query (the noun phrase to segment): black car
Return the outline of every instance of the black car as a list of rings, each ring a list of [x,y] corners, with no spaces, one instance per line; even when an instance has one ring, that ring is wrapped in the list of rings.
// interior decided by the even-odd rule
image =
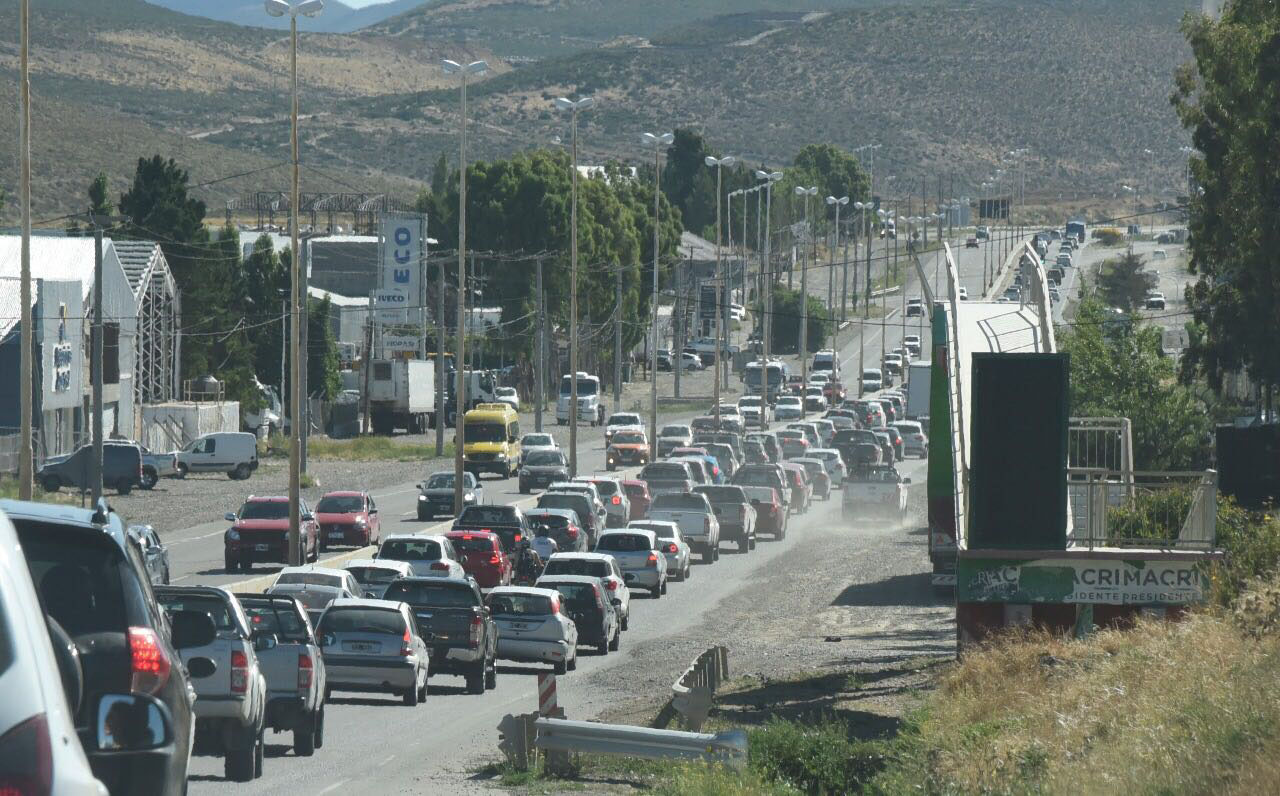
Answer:
[[[545,493],[539,497],[536,508],[541,509],[551,508],[568,509],[575,511],[582,523],[582,531],[587,535],[587,548],[593,548],[597,537],[602,530],[589,497],[585,493],[569,492],[552,492]]]
[[[170,570],[169,555],[167,549],[152,526],[148,525],[131,525],[127,530],[130,539],[137,544],[141,556],[146,566],[148,576],[152,585],[167,585],[170,581]]]
[[[185,668],[177,650],[211,644],[217,634],[212,619],[206,614],[182,611],[169,615],[160,607],[151,588],[144,561],[120,519],[101,500],[95,510],[39,503],[0,500],[0,510],[12,521],[47,617],[56,650],[73,644],[78,657],[58,654],[67,663],[62,676],[81,686],[69,701],[74,711],[77,730],[93,772],[112,794],[180,794],[185,792],[196,697],[187,676],[208,677],[214,672],[194,661]],[[134,732],[114,733],[117,738],[132,738],[125,749],[101,750],[97,744],[100,708],[109,699],[123,706],[119,714],[139,723]]]
[[[536,450],[525,454],[518,472],[519,482],[519,491],[523,494],[537,488],[546,488],[549,484],[569,480],[569,463],[564,453],[559,450]]]
[[[587,552],[586,534],[581,529],[576,512],[565,509],[533,509],[526,513],[526,518],[535,536],[539,535],[540,528],[545,527],[547,534],[555,542],[559,552]]]
[[[465,530],[491,532],[499,536],[504,551],[509,554],[513,552],[520,540],[529,538],[531,534],[528,522],[523,513],[516,505],[476,505],[465,507],[451,527],[451,531],[460,531]]]
[[[414,577],[397,579],[389,585],[383,599],[408,604],[413,612],[421,635],[430,647],[429,677],[444,673],[464,676],[468,693],[479,694],[496,687],[496,650],[498,630],[485,603],[479,586],[474,579]]]
[[[48,459],[36,474],[36,479],[46,492],[55,492],[64,486],[86,491],[91,489],[93,445],[84,445],[71,454]],[[136,445],[114,442],[103,446],[102,483],[105,488],[115,489],[119,494],[126,495],[134,488],[142,484],[143,469],[141,449]]]
[[[602,656],[619,649],[621,628],[618,612],[622,601],[616,597],[611,597],[600,579],[592,576],[558,575],[544,575],[534,584],[539,588],[553,589],[560,593],[565,612],[573,621],[578,631],[578,645],[593,645]]]
[[[754,441],[763,446],[770,462],[776,464],[781,460],[781,451],[776,437],[770,433],[753,433],[748,435],[744,438],[749,441]]]

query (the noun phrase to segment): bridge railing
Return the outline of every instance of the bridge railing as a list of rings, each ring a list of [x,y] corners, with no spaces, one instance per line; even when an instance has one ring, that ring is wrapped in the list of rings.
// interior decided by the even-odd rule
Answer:
[[[1203,550],[1216,548],[1217,472],[1212,470],[1160,472],[1117,471],[1104,468],[1076,467],[1068,469],[1068,495],[1071,524],[1069,546],[1077,548],[1114,547]]]

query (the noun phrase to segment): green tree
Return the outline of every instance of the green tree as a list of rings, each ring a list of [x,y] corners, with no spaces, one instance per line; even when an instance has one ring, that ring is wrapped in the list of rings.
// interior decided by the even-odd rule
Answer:
[[[252,308],[249,317],[253,326],[254,364],[257,377],[262,383],[275,386],[284,400],[288,400],[280,380],[283,344],[287,333],[287,313],[283,324],[281,316],[285,309],[283,302],[289,298],[290,280],[288,268],[291,252],[287,249],[278,254],[274,251],[271,239],[264,234],[258,238],[250,255],[244,261],[242,268],[247,308]]]
[[[448,166],[448,161],[446,155],[442,152],[439,156],[432,170],[430,186],[430,191],[433,195],[442,196],[446,193],[447,185],[451,175]]]
[[[1092,294],[1080,302],[1072,327],[1057,330],[1059,349],[1070,355],[1070,405],[1073,416],[1127,417],[1132,421],[1134,462],[1138,470],[1192,470],[1207,465],[1211,425],[1209,408],[1186,387],[1177,382],[1174,360],[1160,355],[1161,327],[1141,323],[1131,315],[1129,323],[1113,323],[1112,312]]]
[[[797,352],[802,316],[800,305],[800,291],[776,285],[773,292],[773,316],[771,348],[774,352],[793,354]],[[831,321],[825,303],[811,294],[808,298],[807,351],[811,353],[821,350],[831,331]],[[762,311],[757,307],[757,313]]]
[[[307,318],[308,342],[307,360],[308,374],[308,390],[311,395],[327,401],[336,397],[341,390],[341,384],[337,346],[330,321],[331,309],[330,300],[327,296],[320,300],[310,302]]]
[[[92,215],[110,216],[114,214],[115,206],[108,197],[109,186],[107,177],[104,172],[100,172],[91,183],[88,190],[89,204],[88,212]]]
[[[197,282],[201,264],[209,252],[210,235],[203,222],[206,212],[205,203],[188,196],[189,174],[172,159],[166,160],[158,154],[149,159],[140,157],[130,189],[121,196],[119,203],[120,212],[131,220],[121,231],[118,236],[159,241],[180,289],[185,293]],[[184,301],[184,311],[194,297],[188,295]]]
[[[1269,389],[1280,382],[1280,348],[1275,341],[1275,330],[1280,327],[1280,283],[1274,254],[1280,250],[1280,149],[1274,145],[1280,138],[1280,88],[1276,56],[1280,33],[1280,6],[1265,0],[1237,0],[1224,6],[1218,19],[1189,14],[1182,25],[1195,59],[1179,70],[1172,101],[1199,154],[1189,161],[1193,179],[1201,190],[1193,193],[1190,205],[1190,267],[1200,278],[1186,293],[1198,329],[1184,358],[1183,379],[1188,381],[1203,372],[1215,389],[1221,389],[1223,374],[1243,369]]]
[[[1098,285],[1101,297],[1108,305],[1127,311],[1132,311],[1143,306],[1146,294],[1158,285],[1158,276],[1144,270],[1145,264],[1142,257],[1131,250],[1118,257],[1110,259],[1102,263],[1099,276]]]

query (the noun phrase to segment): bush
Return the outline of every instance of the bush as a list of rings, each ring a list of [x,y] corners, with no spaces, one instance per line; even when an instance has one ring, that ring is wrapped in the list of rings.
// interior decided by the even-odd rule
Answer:
[[[1092,233],[1092,237],[1099,241],[1103,246],[1115,246],[1120,244],[1124,241],[1125,236],[1122,230],[1115,228],[1095,228]]]
[[[1270,576],[1280,568],[1280,518],[1273,514],[1248,512],[1229,497],[1219,497],[1217,517],[1217,545],[1225,551],[1225,560],[1213,563],[1209,568],[1211,598],[1219,605],[1228,606],[1236,602],[1240,595],[1248,586],[1259,578]]]
[[[1132,502],[1122,506],[1108,508],[1107,534],[1109,543],[1117,543],[1127,540],[1144,539],[1163,540],[1176,538],[1191,508],[1195,492],[1191,487],[1176,486],[1167,488],[1159,488],[1149,492],[1138,492]]]
[[[749,733],[750,745],[750,765],[764,780],[773,780],[808,793],[837,794],[854,792],[861,789],[883,766],[884,760],[882,743],[852,740],[848,726],[830,720],[814,724],[776,720]]]

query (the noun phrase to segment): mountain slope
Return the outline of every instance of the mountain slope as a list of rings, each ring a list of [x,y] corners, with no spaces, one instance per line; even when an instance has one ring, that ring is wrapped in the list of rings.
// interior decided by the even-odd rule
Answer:
[[[300,29],[315,32],[331,32],[348,33],[377,23],[388,18],[412,10],[425,0],[390,0],[358,9],[336,0],[326,0],[322,13],[315,17],[300,18]],[[189,15],[245,26],[275,29],[289,29],[288,17],[274,18],[265,13],[263,3],[240,0],[146,0],[151,4]]]

